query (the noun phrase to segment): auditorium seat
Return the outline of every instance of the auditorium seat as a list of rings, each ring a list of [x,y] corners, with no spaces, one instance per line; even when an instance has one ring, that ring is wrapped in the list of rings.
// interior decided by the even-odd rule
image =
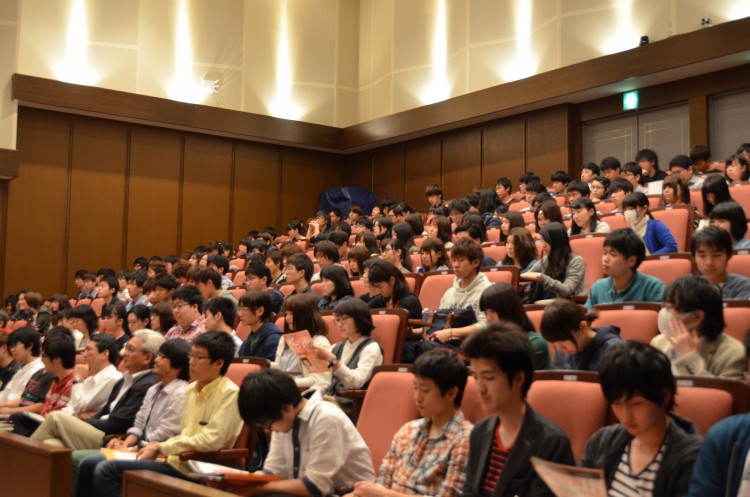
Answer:
[[[704,437],[712,425],[723,419],[734,414],[734,400],[732,394],[726,390],[717,387],[722,380],[734,382],[738,380],[725,380],[716,378],[684,377],[678,381],[677,393],[675,397],[676,405],[674,409],[675,413],[692,421],[692,422]],[[747,389],[746,384],[741,386]]]
[[[424,308],[435,309],[439,308],[440,300],[447,290],[452,287],[454,278],[455,278],[453,271],[445,270],[441,271],[432,271],[424,274],[419,293],[419,300]]]
[[[570,238],[570,242],[571,250],[582,257],[585,263],[585,282],[587,291],[597,281],[603,277],[602,261],[603,245],[606,234],[598,233],[591,234],[575,235]]]
[[[610,227],[612,231],[619,229],[626,228],[630,228],[629,224],[625,221],[624,216],[620,213],[615,214],[610,214],[604,215],[600,217],[601,220],[606,222]]]
[[[510,284],[515,287],[517,287],[519,282],[519,269],[515,266],[496,266],[492,267],[486,267],[481,269],[481,272],[489,279],[491,283],[495,283],[504,282]]]
[[[695,214],[694,207],[689,205],[688,206],[670,207],[661,207],[651,210],[651,213],[655,219],[659,220],[665,224],[669,229],[677,244],[678,252],[684,252],[688,250],[693,232],[693,225]]]
[[[524,309],[527,315],[534,326],[534,331],[541,334],[541,327],[540,327],[542,318],[546,305],[531,304],[529,305],[524,305]]]
[[[505,259],[506,255],[506,248],[505,244],[496,244],[487,244],[482,246],[482,249],[485,256],[493,259],[496,263],[500,263]]]
[[[496,243],[500,243],[501,232],[502,231],[498,228],[487,229],[487,238],[489,242]]]
[[[369,292],[369,288],[365,281],[360,278],[351,278],[350,281],[355,297],[358,298],[365,294]]]
[[[371,337],[380,345],[383,355],[383,365],[394,364],[400,362],[407,331],[407,322],[408,314],[406,310],[402,309],[371,309],[373,323],[375,327],[372,332]]]
[[[724,310],[725,327],[724,332],[728,335],[744,343],[745,336],[750,328],[750,301],[746,300],[726,300],[723,302]]]
[[[595,204],[596,210],[600,216],[602,215],[612,213],[610,212],[616,208],[614,202],[608,201],[603,201]]]
[[[242,287],[245,281],[246,277],[246,275],[244,271],[238,271],[235,275],[233,279],[233,283],[235,287]]]
[[[657,323],[658,314],[662,304],[639,302],[627,302],[625,303],[602,304],[593,307],[600,315],[592,324],[595,327],[614,325],[620,327],[620,334],[623,340],[636,340],[648,344],[659,334]]]
[[[236,327],[235,332],[238,338],[240,338],[244,342],[250,334],[251,330],[250,326],[246,325],[244,325],[240,323]]]
[[[741,205],[745,211],[745,216],[750,219],[750,182],[742,182],[741,184],[730,186],[729,190],[732,198],[734,200]]]
[[[288,297],[294,290],[294,286],[290,284],[286,284],[279,287],[278,290],[283,294],[284,298]]]
[[[411,260],[412,268],[411,272],[417,272],[417,270],[421,265],[422,263],[421,259],[421,255],[418,253],[414,254],[409,254],[410,260]]]
[[[512,203],[508,206],[508,210],[511,211],[521,211],[530,207],[530,203],[523,201],[519,202],[516,202]]]
[[[734,273],[749,277],[750,277],[750,250],[746,249],[742,249],[734,251],[732,256],[728,262],[727,267],[727,271],[730,273]]]
[[[91,305],[91,299],[85,298],[81,298],[83,299],[78,299],[78,301],[76,303],[76,307],[84,305]]]
[[[250,374],[270,367],[270,363],[267,359],[254,357],[240,357],[234,359],[227,370],[226,377],[238,386],[241,386],[245,377]]]
[[[694,261],[689,253],[670,253],[668,254],[659,254],[647,256],[638,269],[639,272],[653,276],[661,280],[667,286],[678,277],[694,273],[696,269]]]
[[[465,419],[474,424],[481,419],[488,415],[484,409],[477,390],[475,378],[469,375],[461,403],[461,409]]]
[[[230,268],[232,266],[236,267],[238,272],[240,272],[244,270],[246,262],[246,259],[236,258],[238,259],[233,259],[229,261]]]

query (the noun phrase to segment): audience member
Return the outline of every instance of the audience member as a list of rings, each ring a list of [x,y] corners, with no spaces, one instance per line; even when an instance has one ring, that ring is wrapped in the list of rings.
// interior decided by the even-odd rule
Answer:
[[[609,188],[611,183],[610,180],[603,176],[598,176],[591,182],[590,189],[591,191],[590,196],[591,200],[596,203],[597,202],[609,200],[610,196]]]
[[[611,227],[604,221],[600,221],[593,201],[588,198],[581,198],[571,202],[570,208],[572,215],[572,222],[568,232],[570,236],[582,234],[597,233],[610,233]]]
[[[305,254],[295,254],[290,256],[284,266],[284,270],[287,277],[286,282],[293,285],[294,289],[290,295],[291,296],[299,294],[308,294],[318,301],[320,297],[311,289],[310,282],[313,276],[314,266],[312,260]]]
[[[13,356],[9,349],[8,343],[9,333],[0,332],[0,392],[2,392],[18,371],[20,367],[19,363],[15,361]]]
[[[526,228],[520,227],[511,230],[507,239],[506,246],[506,258],[500,265],[512,265],[518,267],[521,275],[528,272],[534,265],[537,261],[538,251],[536,245],[530,232]]]
[[[665,206],[671,207],[675,207],[687,205],[691,204],[690,191],[686,182],[679,174],[671,174],[663,181],[662,190],[662,200]]]
[[[220,332],[229,334],[235,344],[235,356],[238,356],[241,347],[243,342],[237,335],[234,329],[235,318],[237,317],[237,309],[233,303],[227,299],[216,297],[205,303],[204,310],[204,315],[206,331]]]
[[[419,251],[420,257],[422,264],[417,270],[420,275],[431,271],[449,270],[448,263],[449,256],[444,246],[443,242],[436,238],[428,238],[423,241]]]
[[[732,255],[731,237],[727,231],[717,226],[709,226],[697,232],[691,241],[691,254],[696,263],[699,273],[710,282],[721,288],[721,299],[740,299],[745,300],[750,299],[750,278],[740,275],[727,273],[727,264]]]
[[[541,233],[544,253],[546,254],[521,276],[522,280],[530,281],[537,284],[535,289],[529,297],[530,303],[551,298],[567,298],[574,295],[586,295],[585,278],[585,262],[580,255],[572,253],[566,227],[560,223],[552,223],[542,228]]]
[[[675,240],[669,229],[665,224],[658,220],[654,219],[649,210],[649,204],[648,197],[643,193],[637,192],[629,195],[623,200],[624,214],[625,219],[635,233],[643,240],[647,250],[647,255],[664,253],[677,252],[678,248]]]
[[[70,400],[62,410],[83,420],[91,419],[104,407],[115,385],[122,377],[122,373],[117,370],[115,365],[119,358],[119,351],[115,339],[110,335],[103,333],[97,333],[91,337],[83,352],[84,363],[76,365],[73,372],[74,378]]]
[[[7,407],[17,407],[21,401],[21,397],[28,382],[37,372],[43,370],[44,366],[40,357],[40,347],[41,341],[39,333],[31,327],[27,326],[15,330],[8,336],[7,347],[18,366],[18,370],[0,392],[0,409]]]
[[[202,333],[206,331],[205,319],[203,315],[203,299],[200,292],[196,286],[186,285],[175,290],[171,297],[172,301],[172,306],[176,324],[164,335],[165,339],[179,338],[191,343]]]
[[[641,168],[643,173],[640,183],[644,185],[652,182],[664,180],[666,178],[667,174],[659,169],[658,158],[657,154],[653,150],[647,149],[642,149],[635,155],[635,161]]]
[[[340,265],[331,265],[321,270],[321,274],[320,287],[321,297],[318,302],[318,306],[321,311],[332,310],[336,309],[341,303],[353,298],[353,292],[348,275],[344,267]]]
[[[152,306],[150,317],[150,325],[152,329],[165,335],[176,323],[171,302],[160,302]]]
[[[731,200],[729,200],[716,204],[712,210],[709,217],[711,225],[717,226],[725,230],[730,236],[733,250],[745,249],[750,248],[750,239],[745,238],[747,231],[747,221],[744,209],[740,204]]]
[[[701,189],[703,182],[703,178],[698,172],[694,171],[693,163],[691,161],[690,157],[683,155],[678,155],[670,160],[669,166],[670,176],[680,177],[686,184],[690,191]]]
[[[241,297],[238,310],[241,324],[250,328],[250,332],[240,348],[239,356],[243,357],[248,356],[265,358],[272,362],[275,358],[282,332],[275,323],[270,322],[272,314],[270,296],[265,292],[257,290],[250,290]]]
[[[376,260],[368,267],[368,281],[370,286],[380,293],[368,302],[369,308],[399,308],[406,309],[409,314],[409,319],[421,319],[423,308],[418,298],[410,289],[401,271],[391,264],[384,260]]]
[[[725,178],[728,184],[733,185],[741,183],[750,179],[750,165],[747,158],[744,155],[739,154],[733,155],[726,159],[725,164]]]

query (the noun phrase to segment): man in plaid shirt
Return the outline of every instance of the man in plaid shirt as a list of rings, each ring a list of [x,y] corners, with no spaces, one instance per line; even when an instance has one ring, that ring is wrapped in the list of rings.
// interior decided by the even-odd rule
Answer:
[[[176,323],[165,335],[165,340],[176,338],[184,340],[192,344],[199,335],[206,332],[205,319],[202,314],[203,310],[203,298],[197,287],[190,285],[186,285],[175,290],[171,297],[173,311]]]
[[[458,497],[464,485],[464,467],[467,457],[472,424],[465,420],[459,407],[467,380],[467,367],[455,353],[442,350],[432,350],[420,356],[414,364],[415,385],[414,390],[415,401],[422,418],[405,424],[394,437],[389,451],[382,461],[380,476],[375,482],[358,482],[349,497],[395,497],[399,495],[417,495],[435,497]]]

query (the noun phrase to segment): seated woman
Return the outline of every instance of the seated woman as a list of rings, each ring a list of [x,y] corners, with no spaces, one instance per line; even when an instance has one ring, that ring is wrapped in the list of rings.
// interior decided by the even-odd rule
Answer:
[[[400,240],[394,238],[384,239],[381,245],[381,258],[395,266],[403,273],[412,273],[411,259],[404,246]]]
[[[135,306],[128,311],[127,317],[128,329],[132,332],[142,329],[150,329],[151,313],[151,309],[147,306],[143,304],[140,304]]]
[[[402,242],[408,254],[415,254],[419,252],[419,249],[414,242],[414,233],[410,224],[406,222],[398,222],[393,227],[392,232],[395,238]]]
[[[658,220],[655,220],[649,211],[649,202],[647,196],[641,192],[637,192],[627,195],[623,201],[624,217],[634,231],[643,240],[647,250],[647,255],[664,253],[677,252],[678,250],[677,244],[668,227]]]
[[[506,266],[512,265],[519,268],[521,274],[527,273],[537,261],[538,250],[530,232],[525,228],[521,227],[512,229],[508,237],[506,244],[506,259],[499,265]]]
[[[499,202],[498,197],[495,191],[490,189],[484,189],[479,191],[479,201],[478,210],[487,229],[498,227],[501,223],[499,218],[495,214]]]
[[[728,184],[733,185],[750,180],[750,165],[746,157],[740,153],[736,155],[733,155],[726,159],[725,164],[725,178]]]
[[[67,295],[63,294],[54,294],[51,298],[49,302],[49,307],[51,314],[51,320],[52,326],[58,326],[58,320],[59,322],[58,313],[61,311],[66,310],[70,310],[72,307],[69,299]]]
[[[525,227],[523,216],[520,212],[512,211],[508,211],[502,215],[502,221],[500,227],[500,242],[507,242],[507,239],[512,229]]]
[[[586,295],[585,276],[585,263],[582,257],[572,253],[566,228],[563,224],[555,222],[544,226],[541,231],[543,243],[544,256],[531,267],[528,272],[520,276],[522,280],[538,283],[536,295],[531,295],[529,300],[536,301],[551,298],[568,298],[574,295]]]
[[[382,364],[383,358],[380,345],[374,340],[370,336],[374,327],[370,310],[364,302],[358,299],[351,299],[338,306],[334,312],[334,322],[345,339],[335,345],[330,349],[314,347],[313,352],[319,359],[327,361],[332,374],[332,380],[325,394],[334,396],[344,390],[364,389],[372,377],[374,369]]]
[[[636,341],[630,341],[612,349],[603,362],[599,375],[601,388],[619,423],[599,429],[588,442],[579,466],[604,470],[606,485],[612,495],[643,495],[640,489],[648,489],[647,494],[653,497],[684,496],[688,488],[694,463],[697,458],[702,441],[700,433],[690,421],[671,412],[675,405],[676,383],[668,358],[654,348]]]
[[[394,224],[391,218],[386,216],[382,216],[375,219],[373,225],[373,232],[379,242],[392,237],[392,229]]]
[[[419,251],[422,263],[422,265],[416,270],[420,275],[430,271],[449,270],[448,261],[449,258],[443,244],[438,238],[425,238]]]
[[[304,228],[302,222],[297,218],[293,218],[287,226],[287,233],[290,241],[301,241],[306,240],[305,236],[301,233]]]
[[[379,253],[378,241],[375,235],[371,232],[364,231],[357,234],[355,238],[355,246],[359,246],[364,247],[368,250],[371,257],[377,257]]]
[[[117,349],[121,354],[126,344],[130,338],[131,333],[128,327],[126,305],[121,303],[116,303],[103,306],[101,319],[103,323],[104,332],[113,336],[117,345]]]
[[[76,344],[79,349],[84,349],[90,341],[91,336],[97,332],[98,326],[98,319],[93,309],[88,305],[81,305],[71,309],[67,328],[70,329],[76,341]],[[122,350],[118,347],[118,353]],[[172,311],[170,304],[170,312]]]
[[[170,302],[160,302],[151,307],[150,319],[151,317],[150,325],[152,329],[165,335],[176,323],[174,316],[172,307]]]
[[[347,273],[344,267],[337,264],[333,264],[322,269],[320,274],[321,278],[321,283],[319,286],[319,292],[321,297],[318,302],[318,306],[321,311],[332,310],[336,308],[341,302],[352,299],[353,291]]]
[[[609,179],[603,176],[597,176],[591,183],[590,188],[591,192],[590,197],[593,202],[599,202],[609,200],[609,189],[610,183]]]
[[[437,216],[428,224],[427,229],[428,237],[432,238],[436,238],[442,241],[446,250],[450,250],[453,246],[452,239],[452,231],[451,220],[445,216]]]
[[[316,299],[309,294],[303,293],[289,296],[285,301],[284,314],[285,312],[284,334],[307,330],[313,340],[313,344],[319,348],[331,349],[331,345],[327,337],[328,332],[326,323],[319,312]],[[330,383],[330,376],[326,373],[319,373],[311,374],[295,354],[292,349],[286,346],[286,342],[282,336],[279,342],[274,361],[272,366],[288,373],[296,373],[295,382],[298,387],[314,389],[325,391]]]
[[[619,334],[619,328],[615,326],[591,327],[591,323],[597,318],[596,312],[586,314],[583,307],[570,300],[557,299],[545,308],[541,323],[541,334],[556,350],[551,369],[559,369],[589,371],[598,371],[606,353],[610,348],[623,342]]]
[[[571,226],[568,232],[571,236],[580,234],[599,233],[607,233],[611,232],[611,227],[605,222],[599,220],[594,204],[589,198],[584,197],[574,201],[571,205],[572,221]]]
[[[349,269],[349,273],[353,278],[362,277],[364,273],[364,262],[371,258],[370,251],[364,246],[356,245],[349,250],[347,262]]]
[[[670,174],[663,180],[662,193],[662,198],[664,205],[673,207],[677,206],[690,205],[690,191],[686,181],[678,174]]]
[[[368,279],[370,286],[378,291],[379,295],[374,297],[368,302],[369,308],[399,308],[406,309],[409,314],[408,319],[421,319],[423,308],[417,296],[411,292],[402,272],[392,264],[384,260],[377,260],[369,266],[368,275]]]
[[[722,176],[717,174],[711,174],[704,181],[701,190],[703,205],[702,219],[700,221],[697,229],[700,229],[710,224],[709,216],[712,210],[718,204],[732,199],[726,182]]]
[[[720,227],[728,232],[731,237],[733,250],[750,248],[750,239],[745,238],[747,231],[747,222],[745,212],[741,205],[736,202],[729,200],[716,205],[711,211],[710,217],[710,224]]]
[[[742,379],[746,366],[745,350],[741,342],[722,332],[725,326],[720,288],[699,275],[687,275],[675,279],[667,288],[664,301],[664,307],[659,314],[659,329],[662,333],[651,341],[651,345],[665,353],[672,363],[672,368],[675,373],[681,375],[712,376],[734,379]]]
[[[563,224],[563,217],[560,208],[555,200],[545,200],[536,207],[534,211],[534,215],[536,227],[536,231],[533,236],[537,240],[541,240],[541,229],[548,224],[555,222]]]

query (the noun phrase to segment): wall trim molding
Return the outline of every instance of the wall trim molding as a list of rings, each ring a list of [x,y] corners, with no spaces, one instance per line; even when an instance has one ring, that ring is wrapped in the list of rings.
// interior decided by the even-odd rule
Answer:
[[[13,179],[17,177],[19,173],[20,154],[17,150],[3,149],[0,148],[0,181]]]

